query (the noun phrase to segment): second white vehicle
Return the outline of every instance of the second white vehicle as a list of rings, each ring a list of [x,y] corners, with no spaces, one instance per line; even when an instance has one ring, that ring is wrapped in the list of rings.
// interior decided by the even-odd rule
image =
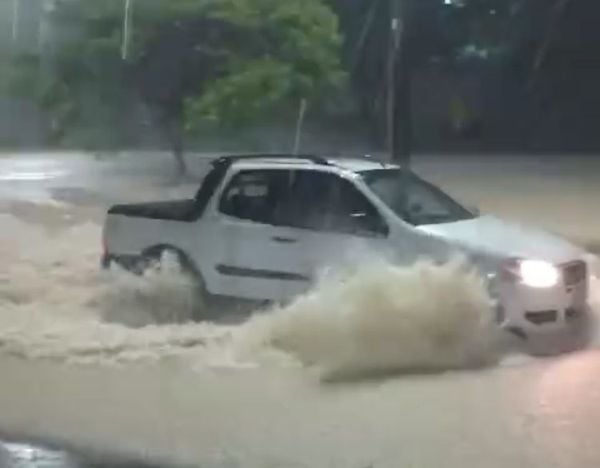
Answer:
[[[541,231],[517,226],[491,216],[479,216],[466,209],[438,188],[411,173],[403,174],[399,167],[386,165],[367,159],[336,160],[313,156],[299,157],[288,155],[252,155],[221,158],[214,162],[195,199],[180,201],[116,206],[110,210],[104,232],[105,266],[114,261],[134,269],[168,252],[174,252],[186,268],[198,277],[208,294],[248,300],[284,301],[305,291],[320,270],[346,260],[374,253],[401,264],[410,264],[422,257],[442,262],[459,253],[466,256],[486,276],[499,303],[498,321],[521,336],[574,326],[586,316],[588,307],[589,271],[583,250],[560,238]]]

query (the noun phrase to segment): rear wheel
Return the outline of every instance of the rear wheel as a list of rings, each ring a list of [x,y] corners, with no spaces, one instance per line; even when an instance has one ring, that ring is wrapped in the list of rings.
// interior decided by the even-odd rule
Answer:
[[[211,296],[208,292],[202,276],[190,259],[184,253],[172,248],[161,248],[159,249],[152,249],[144,253],[140,258],[135,267],[136,273],[143,275],[152,270],[164,273],[180,274],[190,280],[190,284],[193,289],[194,300],[192,316],[190,318],[194,321],[201,321],[207,319],[207,312],[211,300]]]

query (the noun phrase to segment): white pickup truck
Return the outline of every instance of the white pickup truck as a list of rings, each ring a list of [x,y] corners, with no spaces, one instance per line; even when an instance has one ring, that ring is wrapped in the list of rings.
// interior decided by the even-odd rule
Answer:
[[[423,256],[442,262],[459,253],[470,259],[489,280],[498,301],[498,321],[521,336],[571,327],[586,317],[588,308],[589,270],[583,250],[556,236],[511,224],[491,216],[479,216],[471,212],[436,187],[413,174],[369,159],[330,159],[313,156],[267,155],[226,156],[215,161],[195,198],[190,200],[116,206],[110,209],[104,232],[104,267],[116,262],[128,268],[137,269],[167,252],[175,253],[187,271],[196,276],[207,295],[259,301],[284,301],[307,290],[320,270],[350,260],[361,261],[365,256],[378,255],[402,264],[410,264]]]

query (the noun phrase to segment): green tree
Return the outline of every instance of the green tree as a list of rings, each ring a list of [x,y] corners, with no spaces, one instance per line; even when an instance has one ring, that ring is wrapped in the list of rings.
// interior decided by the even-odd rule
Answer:
[[[57,2],[51,17],[53,28],[57,33],[51,56],[27,55],[12,57],[5,84],[10,92],[21,97],[32,99],[49,115],[51,127],[51,144],[73,144],[89,146],[119,145],[119,131],[124,109],[130,101],[125,74],[125,65],[119,57],[121,39],[118,24],[118,8],[121,3],[117,0],[105,0],[101,2],[61,0]],[[95,131],[100,131],[101,135],[91,136]]]
[[[127,50],[123,58],[123,0],[58,0],[52,18],[54,29],[60,33],[50,65],[44,68],[37,57],[21,57],[12,61],[13,89],[36,99],[52,116],[55,141],[64,140],[74,128],[95,127],[117,134],[122,118],[137,98],[153,110],[155,124],[166,136],[181,172],[186,170],[183,149],[184,130],[193,133],[209,126],[234,126],[281,118],[281,113],[297,106],[300,100],[323,96],[340,85],[344,77],[340,61],[341,38],[336,15],[320,0],[145,0],[133,2]]]
[[[340,85],[344,77],[341,66],[340,50],[342,41],[338,29],[338,20],[331,10],[319,0],[220,0],[213,3],[207,10],[208,17],[229,24],[242,33],[238,37],[242,42],[233,49],[243,52],[225,54],[222,74],[208,86],[202,94],[189,98],[186,102],[186,122],[189,129],[198,128],[208,121],[235,125],[264,119],[296,108],[301,100],[322,97]]]
[[[162,128],[166,129],[176,156],[182,153],[182,142],[184,131],[192,134],[218,126],[238,127],[271,120],[277,122],[303,99],[309,100],[324,96],[329,91],[338,87],[343,80],[340,52],[342,39],[339,33],[337,17],[321,0],[213,0],[201,4],[195,13],[160,22],[154,28],[154,38],[145,42],[137,67],[138,84],[146,101],[155,109]],[[180,167],[184,169],[183,158],[178,157]]]

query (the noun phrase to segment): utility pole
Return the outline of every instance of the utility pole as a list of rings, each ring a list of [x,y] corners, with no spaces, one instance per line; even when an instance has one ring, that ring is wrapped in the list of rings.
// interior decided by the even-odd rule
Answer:
[[[299,110],[296,127],[295,138],[293,153],[294,155],[298,155],[300,151],[301,145],[301,141],[303,130],[306,113],[308,104],[306,98],[302,98],[300,103]]]
[[[16,53],[18,51],[16,49],[18,45],[19,28],[20,16],[20,0],[13,0],[12,19],[12,30],[11,34],[12,48],[13,53]]]
[[[134,0],[124,0],[123,28],[121,54],[123,60],[127,60],[129,51],[131,22],[133,3]]]
[[[46,58],[49,46],[50,32],[50,17],[55,7],[55,0],[41,0],[40,15],[38,26],[38,52],[44,62]]]
[[[410,14],[410,0],[389,0],[390,14],[390,40],[388,60],[388,82],[387,137],[390,162],[397,163],[403,166],[406,170],[410,170],[411,162],[412,138],[412,118],[411,89],[412,73],[409,52],[410,43],[408,43]]]
[[[399,0],[389,0],[390,20],[390,33],[387,68],[387,144],[389,153],[388,158],[390,163],[396,162],[397,158],[396,107],[396,82],[398,53],[400,48],[401,33],[400,28],[402,27],[400,15]]]

